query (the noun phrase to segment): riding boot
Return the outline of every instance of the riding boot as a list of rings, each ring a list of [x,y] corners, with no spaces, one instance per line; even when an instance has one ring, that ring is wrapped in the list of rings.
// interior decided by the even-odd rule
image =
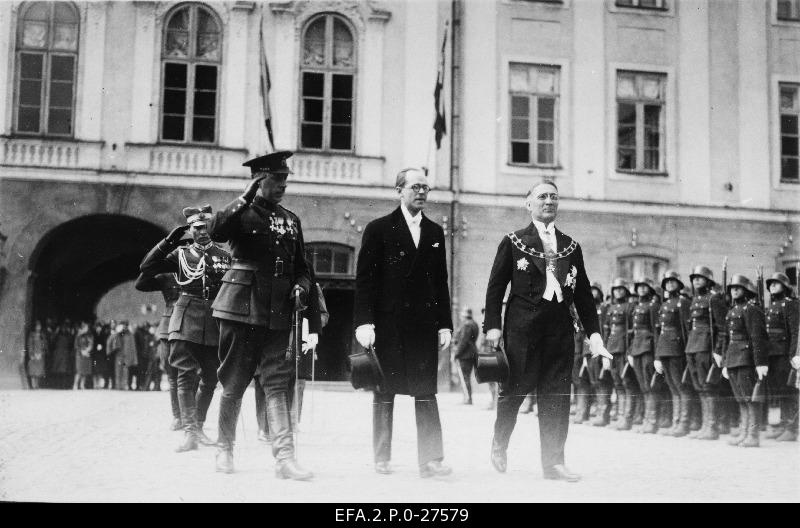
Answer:
[[[644,394],[644,420],[640,432],[646,434],[652,434],[656,432],[657,428],[657,403],[655,395],[652,391],[648,393]]]
[[[222,395],[219,402],[218,423],[218,439],[217,443],[218,449],[216,456],[216,471],[224,473],[234,473],[233,449],[235,441],[235,431],[241,404],[241,399],[235,399]]]
[[[675,426],[672,431],[672,436],[677,437],[681,437],[685,436],[689,433],[690,413],[691,399],[683,395],[677,403],[677,409],[674,413],[674,417],[677,417],[675,421]]]
[[[702,408],[699,394],[693,394],[689,400],[690,417],[689,420],[689,431],[694,432],[699,431],[702,425]]]
[[[273,438],[272,449],[273,455],[276,459],[275,476],[283,479],[302,480],[309,480],[314,476],[311,472],[304,469],[298,465],[295,459],[295,448],[287,392],[268,393],[267,398],[267,418],[268,428]]]
[[[722,435],[730,434],[731,408],[730,402],[722,401],[717,396],[716,400],[717,432]]]
[[[183,452],[198,449],[195,396],[193,392],[179,392],[178,394],[181,412],[181,420],[183,424],[184,432],[184,437],[180,445],[176,448],[175,452]]]
[[[197,439],[200,445],[207,446],[212,446],[216,445],[216,442],[212,441],[204,432],[203,428],[204,422],[199,422],[198,420],[197,425]]]
[[[706,404],[703,422],[704,426],[697,438],[701,440],[715,440],[719,438],[719,434],[716,427],[717,411],[717,399],[711,395],[706,395]]]
[[[172,424],[171,429],[176,431],[182,429],[182,425],[180,409],[177,388],[170,388],[170,397],[173,420]]]
[[[739,413],[740,417],[739,424],[739,434],[728,441],[728,444],[734,446],[740,445],[744,440],[746,436],[750,418],[748,406],[746,403],[739,403]]]
[[[642,425],[644,422],[645,408],[644,401],[644,397],[643,393],[637,393],[631,395],[632,401],[632,425]]]
[[[592,423],[593,426],[603,427],[608,425],[610,420],[610,391],[604,387],[600,387],[596,392],[597,405],[596,414]]]
[[[654,393],[654,396],[656,400],[657,418],[656,422],[659,430],[666,430],[668,435],[673,426],[673,416],[672,401],[663,398],[662,394]],[[677,420],[677,414],[674,414],[674,420]]]
[[[588,420],[589,408],[588,406],[587,395],[583,393],[578,393],[576,396],[576,403],[575,412],[571,422],[574,424],[580,424]]]
[[[744,439],[739,446],[744,447],[759,447],[759,438],[761,422],[763,415],[762,406],[767,404],[751,403],[746,404],[749,418]]]
[[[684,400],[679,393],[674,395],[667,393],[672,396],[670,399],[663,402],[665,408],[669,406],[672,418],[671,422],[671,426],[667,428],[659,429],[658,433],[662,435],[671,436],[676,436],[675,433],[678,430],[680,422],[680,410],[681,402]]]
[[[619,395],[618,407],[619,419],[615,427],[616,430],[626,431],[632,429],[633,415],[633,399],[632,395],[622,391]]]

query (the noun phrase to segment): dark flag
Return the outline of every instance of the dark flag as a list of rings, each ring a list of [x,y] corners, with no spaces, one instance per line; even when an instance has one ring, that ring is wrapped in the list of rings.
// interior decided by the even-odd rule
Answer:
[[[271,87],[268,65],[264,44],[263,29],[263,17],[259,27],[260,39],[259,44],[260,48],[260,86],[265,124],[271,151],[275,151],[274,139],[271,118],[271,112],[269,98],[269,94]]]
[[[445,27],[443,41],[441,51],[441,58],[437,74],[437,79],[434,94],[434,100],[436,116],[433,127],[435,132],[435,140],[437,151],[441,146],[441,141],[447,130],[444,103],[442,95],[443,86],[445,71],[445,53],[447,38],[447,24]]]

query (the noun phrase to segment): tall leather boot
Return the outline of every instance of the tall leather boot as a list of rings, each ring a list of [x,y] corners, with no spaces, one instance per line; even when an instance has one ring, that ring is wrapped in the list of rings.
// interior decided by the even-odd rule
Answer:
[[[697,430],[690,432],[689,437],[695,439],[702,435],[706,433],[707,426],[708,404],[708,395],[704,393],[698,394],[699,406],[699,417],[700,426]]]
[[[204,433],[203,425],[204,427],[204,422],[199,422],[198,420],[197,425],[197,433],[196,431],[198,441],[200,445],[207,446],[213,446],[217,443],[213,441]]]
[[[181,443],[175,450],[177,452],[183,452],[198,449],[196,414],[196,405],[194,392],[183,392],[179,391],[178,395],[181,412],[181,418],[184,430],[184,437]]]
[[[702,408],[699,394],[693,394],[689,400],[690,417],[689,420],[689,430],[693,432],[700,431],[702,424]]]
[[[739,403],[739,433],[728,441],[728,445],[736,446],[740,445],[745,440],[750,420],[748,405],[745,403]]]
[[[171,426],[171,430],[176,431],[182,429],[182,425],[179,401],[178,398],[177,388],[172,386],[172,383],[170,383],[170,397],[173,420]]]
[[[578,393],[576,396],[576,402],[575,413],[572,419],[572,424],[580,424],[588,420],[589,416],[589,408],[587,395],[584,393]]]
[[[632,407],[633,417],[632,421],[633,425],[642,425],[644,422],[645,409],[644,400],[644,393],[636,393],[631,395],[632,399]]]
[[[617,430],[624,431],[631,430],[633,423],[633,399],[631,394],[624,392],[620,394],[618,406],[619,412],[619,419],[615,428]]]
[[[644,393],[644,420],[640,432],[646,434],[654,434],[657,429],[657,403],[655,395],[653,392]]]
[[[789,395],[781,399],[781,416],[782,420],[785,424],[784,432],[774,440],[781,442],[788,441],[796,441],[798,434],[798,414],[797,409],[798,407],[797,392],[793,390]]]
[[[706,395],[706,406],[703,419],[704,428],[698,436],[697,438],[701,440],[715,440],[719,438],[716,422],[717,418],[717,408],[718,402],[716,397],[712,395]]]
[[[596,408],[596,414],[592,423],[593,426],[601,427],[608,426],[610,419],[610,391],[604,387],[600,387],[596,392],[597,405]]]
[[[659,429],[658,433],[662,435],[671,436],[676,436],[675,433],[679,426],[680,420],[680,407],[683,399],[679,393],[674,395],[672,393],[668,393],[671,397],[670,399],[664,402],[664,407],[670,406],[672,421],[671,427],[662,429]]]
[[[742,447],[760,447],[759,438],[761,422],[763,415],[762,407],[767,404],[751,403],[746,404],[749,418],[744,439],[739,445]]]
[[[672,437],[685,437],[689,432],[691,401],[689,397],[685,395],[681,395],[680,399],[677,403],[677,411],[674,411],[675,422],[675,426],[672,430]]]
[[[665,430],[667,435],[670,433],[673,426],[673,415],[672,402],[664,397],[662,393],[655,393],[657,413],[657,426],[659,430]],[[678,415],[674,414],[674,419],[677,420]]]
[[[273,438],[272,449],[273,455],[276,459],[276,466],[275,471],[276,477],[283,479],[302,480],[310,480],[314,474],[298,465],[295,459],[295,450],[291,419],[289,411],[288,394],[284,391],[267,394],[267,419],[268,427]]]
[[[241,399],[237,400],[223,395],[220,399],[218,423],[218,440],[217,444],[218,450],[216,454],[216,471],[229,474],[234,472],[233,451],[235,440],[235,430],[241,405]]]

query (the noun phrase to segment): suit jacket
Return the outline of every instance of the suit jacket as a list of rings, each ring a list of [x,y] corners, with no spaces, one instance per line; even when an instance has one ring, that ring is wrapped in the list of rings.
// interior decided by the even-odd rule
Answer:
[[[532,306],[540,303],[546,286],[546,263],[543,257],[543,244],[532,221],[526,228],[509,234],[500,242],[491,272],[486,294],[484,330],[501,328],[501,317],[502,303],[506,288],[510,281],[511,285],[508,303],[515,299]],[[588,336],[600,331],[597,311],[585,270],[581,247],[569,236],[556,229],[557,253],[555,276],[561,286],[563,301],[567,306],[573,302],[580,320]]]
[[[385,376],[385,383],[381,388],[386,392],[416,395],[435,394],[437,387],[438,346],[438,329],[453,328],[449,292],[445,240],[443,229],[423,215],[421,221],[419,246],[415,247],[411,234],[399,206],[393,213],[370,222],[365,229],[357,262],[355,308],[355,325],[374,324],[376,333],[375,350]]]

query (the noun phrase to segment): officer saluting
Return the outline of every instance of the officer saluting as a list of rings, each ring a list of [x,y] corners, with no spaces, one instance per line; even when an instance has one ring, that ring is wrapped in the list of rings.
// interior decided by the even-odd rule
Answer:
[[[305,259],[301,222],[295,214],[279,205],[285,193],[287,176],[292,173],[286,161],[293,153],[284,151],[255,158],[243,164],[251,169],[253,180],[242,195],[214,216],[209,225],[209,231],[213,240],[229,242],[233,257],[231,268],[223,279],[223,285],[213,307],[213,314],[220,322],[219,356],[220,360],[219,379],[223,386],[223,394],[220,401],[217,471],[233,473],[233,450],[236,424],[244,391],[257,372],[266,397],[267,418],[276,464],[276,477],[303,480],[312,478],[312,473],[300,467],[295,461],[290,408],[289,387],[294,374],[294,360],[286,355],[290,340],[295,293],[299,293],[300,302],[304,303],[312,284],[310,272]],[[317,334],[319,330],[319,317],[310,317],[310,333]]]

